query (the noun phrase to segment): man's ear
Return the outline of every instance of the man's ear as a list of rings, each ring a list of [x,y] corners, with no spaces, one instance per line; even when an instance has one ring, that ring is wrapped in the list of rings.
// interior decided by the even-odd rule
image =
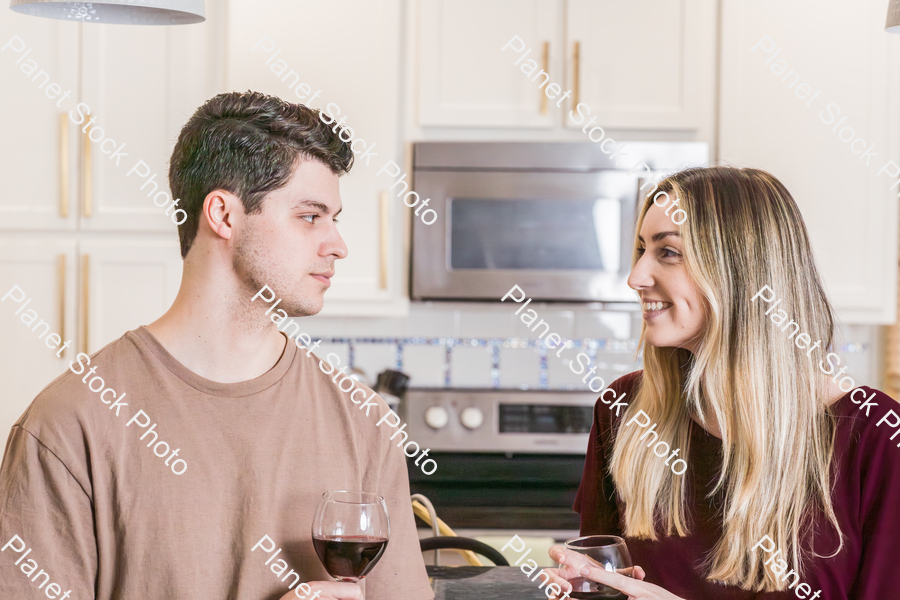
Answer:
[[[209,193],[204,200],[202,213],[202,217],[213,232],[223,239],[229,240],[233,238],[235,218],[238,214],[243,214],[243,205],[239,198],[232,193],[219,189]]]

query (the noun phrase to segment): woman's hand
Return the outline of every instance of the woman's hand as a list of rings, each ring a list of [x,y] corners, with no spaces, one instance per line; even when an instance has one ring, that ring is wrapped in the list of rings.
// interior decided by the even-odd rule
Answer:
[[[329,581],[313,581],[305,583],[312,591],[308,594],[304,594],[306,588],[300,589],[299,587],[283,596],[281,600],[299,599],[314,600],[363,600],[362,590],[357,584]]]
[[[641,568],[636,566],[631,570],[633,577],[607,571],[594,561],[585,555],[568,550],[563,545],[554,545],[549,552],[550,556],[561,565],[560,569],[549,570],[551,575],[550,583],[557,583],[566,592],[571,592],[573,586],[567,581],[581,576],[617,589],[622,592],[628,594],[630,600],[684,600],[658,586],[643,581],[645,574]]]

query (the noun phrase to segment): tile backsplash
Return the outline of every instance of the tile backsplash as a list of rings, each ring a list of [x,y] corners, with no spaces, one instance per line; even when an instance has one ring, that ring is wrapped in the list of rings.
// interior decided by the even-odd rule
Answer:
[[[339,357],[342,365],[349,364],[363,370],[370,386],[379,372],[388,368],[401,370],[411,377],[410,385],[417,387],[461,387],[551,389],[588,389],[581,376],[573,374],[568,364],[581,352],[587,353],[607,384],[621,375],[642,368],[637,349],[641,326],[641,313],[624,310],[599,310],[586,305],[533,303],[541,316],[568,345],[566,350],[549,349],[508,307],[491,304],[425,302],[412,304],[408,316],[401,318],[356,318],[320,316],[297,319],[301,331],[322,342],[316,353],[323,357],[330,351]],[[880,327],[853,324],[838,330],[838,353],[859,385],[882,386]]]

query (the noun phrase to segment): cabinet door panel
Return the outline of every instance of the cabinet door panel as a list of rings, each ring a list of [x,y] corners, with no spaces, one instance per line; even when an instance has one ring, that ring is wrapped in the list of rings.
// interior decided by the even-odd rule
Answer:
[[[345,125],[378,156],[362,159],[360,151],[350,173],[341,178],[340,187],[343,206],[338,228],[348,247],[348,258],[336,262],[336,275],[327,294],[323,314],[360,315],[395,315],[407,312],[405,241],[408,237],[409,210],[395,194],[383,201],[381,196],[395,180],[377,172],[391,159],[406,172],[399,143],[401,13],[399,0],[387,0],[375,3],[362,0],[314,1],[290,6],[273,0],[255,1],[240,0],[230,4],[227,86],[236,90],[251,89],[312,106],[339,118],[346,117]],[[329,27],[309,28],[297,36],[296,21],[313,23],[333,20],[335,14],[353,14],[353,18],[342,21],[340,44],[335,44],[333,31]],[[278,14],[282,17],[274,21],[270,15]],[[308,86],[306,95],[300,86]]]
[[[547,60],[550,83],[564,84],[564,54],[560,27],[563,3],[559,0],[422,0],[420,7],[419,121],[422,126],[469,126],[551,128],[561,110],[555,107],[557,100],[542,101],[543,91],[537,86],[544,78],[532,82],[521,69],[527,60],[533,60],[543,68],[543,44],[549,43]],[[518,53],[511,48],[500,50],[516,35],[524,42],[525,49]],[[527,53],[521,64],[514,64]]]
[[[895,108],[900,104],[900,39],[883,33],[884,5],[877,0],[866,0],[851,5],[835,2],[819,4],[810,12],[809,3],[789,4],[769,0],[726,2],[723,13],[723,45],[720,159],[728,163],[761,168],[779,176],[796,199],[810,234],[812,246],[832,302],[845,323],[892,323],[896,318],[897,248],[897,189],[889,190],[895,179],[877,173],[888,160],[900,161],[900,118]],[[822,31],[841,31],[838,39],[828,39]],[[863,157],[863,149],[873,146],[874,157]]]
[[[696,129],[701,127],[701,116],[712,110],[715,56],[715,3],[711,0],[635,0],[629,3],[610,0],[567,0],[567,54],[570,58],[570,87],[575,87],[578,78],[579,101],[590,106],[590,116],[598,116],[597,124],[606,127],[649,129]],[[580,47],[578,69],[575,73],[574,50],[576,41]],[[567,126],[580,127],[568,118]]]
[[[78,25],[57,20],[35,18],[7,10],[0,22],[0,64],[3,92],[0,96],[0,114],[4,115],[4,132],[0,166],[0,229],[20,229],[72,230],[76,224],[75,193],[77,160],[77,132],[64,115],[75,103],[78,91]]]
[[[83,158],[90,152],[89,164],[81,162],[81,170],[89,175],[81,189],[82,203],[88,203],[90,216],[82,208],[81,225],[82,230],[171,231],[177,226],[166,214],[166,197],[170,195],[168,184],[168,162],[180,129],[194,111],[218,90],[219,54],[212,45],[219,28],[217,3],[210,3],[210,18],[204,23],[179,27],[85,25],[83,32],[83,92],[81,100],[89,106],[90,114],[77,129]],[[82,132],[91,116],[98,120],[91,126],[104,130],[93,134],[95,142],[87,143]],[[113,152],[124,144],[125,157],[118,157]],[[128,174],[141,161],[145,164]]]
[[[74,339],[76,330],[76,274],[75,243],[73,239],[62,239],[60,235],[25,235],[13,234],[0,239],[0,297],[9,296],[0,303],[0,343],[3,347],[3,359],[0,363],[0,377],[4,383],[0,408],[0,436],[5,439],[11,427],[38,393],[66,369],[75,354],[74,343],[62,350],[62,342],[51,348],[47,340],[55,333],[64,341]],[[41,321],[50,325],[48,329]]]
[[[102,129],[104,136],[94,134],[100,142],[85,143],[84,124],[78,126],[84,161],[88,152],[90,165],[82,164],[83,176],[87,178],[82,187],[81,227],[85,230],[119,230],[126,229],[167,230],[175,227],[170,218],[164,215],[164,208],[157,208],[146,194],[156,186],[168,194],[166,159],[170,148],[168,133],[165,129],[168,90],[169,86],[166,65],[166,47],[170,28],[145,26],[113,27],[85,27],[83,47],[84,65],[82,101],[88,105],[91,115],[84,118],[96,117],[96,122],[88,130],[89,135],[94,128]],[[150,173],[156,173],[155,181],[147,184],[145,191],[140,189],[152,176],[143,179],[137,174],[147,171],[142,167],[130,176],[126,175],[140,161],[144,161]],[[104,154],[101,148],[107,138],[116,143],[106,143],[106,149],[120,148],[128,156],[112,158],[113,154]],[[164,204],[164,195],[158,201]]]
[[[83,241],[79,243],[81,278],[81,332],[87,331],[87,340],[82,336],[79,347],[91,354],[130,330],[154,321],[166,311],[174,300],[180,285],[182,266],[177,239],[152,239],[139,240],[121,239]],[[83,323],[86,315],[88,324],[86,330]]]

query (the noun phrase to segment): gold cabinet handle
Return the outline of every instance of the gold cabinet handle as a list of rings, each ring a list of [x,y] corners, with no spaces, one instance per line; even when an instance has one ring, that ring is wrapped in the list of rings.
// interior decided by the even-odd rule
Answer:
[[[89,137],[90,130],[83,136],[82,175],[82,200],[83,216],[87,218],[91,217],[92,213],[92,164],[91,147],[92,143]]]
[[[60,254],[57,261],[58,281],[59,324],[59,334],[64,341],[66,335],[66,329],[65,325],[66,311],[66,254]],[[59,357],[64,358],[65,351],[64,349]]]
[[[574,41],[573,64],[574,81],[573,88],[573,109],[577,109],[580,97],[580,41]]]
[[[542,58],[542,70],[549,75],[549,50],[550,44],[548,40],[543,43]],[[541,114],[546,114],[548,109],[547,99],[548,99],[545,89],[540,86],[541,97],[540,110]]]
[[[82,257],[81,281],[82,295],[82,352],[88,355],[89,339],[89,276],[89,255],[85,254]]]
[[[383,191],[380,195],[379,212],[380,221],[379,284],[379,289],[387,289],[388,281],[388,274],[387,269],[389,253],[389,216],[390,198],[387,191]]]
[[[59,207],[61,218],[68,218],[69,194],[68,196],[69,168],[68,146],[69,142],[68,134],[69,130],[67,114],[64,112],[59,115],[59,175],[60,179],[59,183],[60,187],[59,192],[60,203]]]

